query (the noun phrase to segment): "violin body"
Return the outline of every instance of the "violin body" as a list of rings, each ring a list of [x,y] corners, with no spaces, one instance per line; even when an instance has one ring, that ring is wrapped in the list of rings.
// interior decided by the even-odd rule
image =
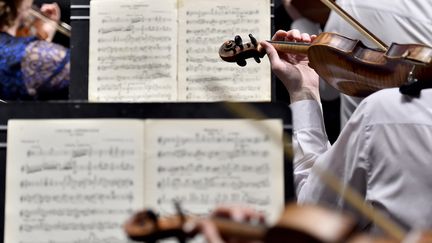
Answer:
[[[24,23],[17,29],[16,36],[19,37],[24,37],[35,36],[39,39],[41,40],[45,40],[47,39],[49,35],[43,29],[43,21],[39,19],[27,19],[25,23]]]
[[[410,82],[410,77],[415,78],[419,81],[424,81],[431,69],[432,48],[424,45],[416,44],[404,45],[396,44],[392,44],[387,52],[366,47],[361,41],[350,39],[334,33],[325,33],[318,36],[311,45],[308,50],[308,56],[311,67],[328,83],[335,88],[343,93],[351,96],[364,97],[383,88],[399,87]]]

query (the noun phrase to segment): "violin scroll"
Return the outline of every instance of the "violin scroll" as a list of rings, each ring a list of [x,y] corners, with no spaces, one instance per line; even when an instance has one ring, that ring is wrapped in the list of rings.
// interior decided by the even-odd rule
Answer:
[[[235,36],[234,40],[229,40],[224,42],[222,46],[220,47],[219,52],[220,57],[225,61],[230,62],[236,62],[240,66],[244,66],[247,64],[246,59],[250,58],[254,58],[257,63],[261,62],[260,58],[264,57],[266,51],[259,45],[258,41],[254,38],[252,34],[249,35],[251,41],[243,45],[243,40],[239,35]]]

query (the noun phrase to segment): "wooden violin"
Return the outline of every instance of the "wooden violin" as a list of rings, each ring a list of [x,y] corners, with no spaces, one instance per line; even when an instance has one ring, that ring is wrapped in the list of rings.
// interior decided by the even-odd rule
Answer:
[[[271,227],[261,224],[255,225],[235,222],[229,219],[223,218],[213,218],[211,219],[223,237],[225,237],[243,240],[257,240],[265,242],[289,242],[306,243],[343,242],[355,232],[356,225],[351,217],[330,211],[319,207],[311,206],[300,206],[291,204],[286,207],[284,212],[278,223]],[[154,242],[160,239],[174,237],[184,240],[195,236],[198,232],[185,232],[185,225],[192,224],[196,225],[198,218],[179,216],[161,218],[157,218],[151,211],[144,211],[136,214],[125,224],[124,229],[129,238],[135,241],[146,242]]]
[[[71,37],[71,26],[63,22],[58,22],[49,18],[42,13],[37,6],[32,6],[29,10],[29,15],[17,30],[16,36],[21,37],[36,36],[38,39],[45,40],[49,37],[49,34],[43,29],[43,25],[46,23],[53,25],[58,32],[68,37]]]
[[[309,65],[329,84],[345,94],[353,96],[364,97],[376,91],[384,88],[397,87],[413,82],[428,82],[432,74],[432,48],[426,45],[420,44],[398,44],[394,43],[385,51],[366,47],[361,41],[351,39],[335,33],[324,32],[318,35],[316,39],[310,43],[285,42],[275,41],[268,41],[274,46],[277,51],[298,54],[304,54],[308,56],[309,60]],[[243,45],[241,37],[236,36],[234,40],[227,41],[220,47],[219,54],[222,59],[229,62],[236,62],[241,66],[246,66],[246,58],[254,58],[258,63],[265,54],[265,51],[253,36],[249,35],[252,41]]]
[[[371,236],[358,231],[357,225],[351,216],[320,207],[308,205],[299,205],[291,203],[287,205],[279,221],[273,226],[269,226],[262,224],[239,223],[226,218],[214,217],[210,219],[214,224],[222,237],[246,241],[258,241],[266,243],[339,243],[343,242],[350,243],[400,243],[400,241],[391,238]],[[198,234],[197,230],[188,231],[186,226],[191,225],[195,226],[198,221],[203,218],[193,217],[187,217],[182,214],[175,216],[158,218],[154,212],[148,210],[136,213],[124,226],[124,230],[129,238],[134,241],[145,242],[155,242],[162,239],[169,238],[176,238],[181,242],[185,242]],[[432,233],[429,231],[420,231],[409,235],[404,240],[405,243],[428,243],[432,242]]]

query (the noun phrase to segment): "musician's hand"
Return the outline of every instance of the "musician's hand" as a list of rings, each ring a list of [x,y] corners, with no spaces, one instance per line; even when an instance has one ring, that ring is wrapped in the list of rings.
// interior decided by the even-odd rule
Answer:
[[[60,21],[61,15],[61,11],[59,5],[56,3],[53,3],[49,4],[43,4],[40,10],[45,16],[56,22]]]
[[[213,214],[214,217],[221,217],[230,219],[237,222],[245,222],[243,223],[252,222],[256,222],[263,223],[265,222],[264,215],[258,212],[251,208],[240,206],[233,206],[229,207],[227,206],[217,208]],[[201,231],[206,239],[208,243],[221,243],[225,242],[234,243],[241,243],[246,241],[241,241],[237,239],[225,239],[221,236],[213,223],[209,220],[204,220],[200,222],[199,227]],[[257,241],[252,241],[255,243]]]
[[[266,49],[273,71],[283,83],[290,95],[291,103],[297,101],[307,99],[314,99],[319,101],[319,78],[315,71],[308,66],[308,59],[306,55],[297,54],[292,54],[277,52],[275,48],[269,43],[264,41],[260,44]],[[300,33],[299,31],[294,29],[287,32],[278,30],[271,40],[278,41],[293,41],[310,43],[317,36],[304,33]]]
[[[61,16],[61,11],[59,5],[56,3],[53,3],[49,4],[43,4],[40,10],[47,17],[53,21],[46,21],[43,26],[44,31],[48,34],[48,36],[47,40],[50,41],[52,40],[56,32],[56,28],[57,24],[60,20]]]

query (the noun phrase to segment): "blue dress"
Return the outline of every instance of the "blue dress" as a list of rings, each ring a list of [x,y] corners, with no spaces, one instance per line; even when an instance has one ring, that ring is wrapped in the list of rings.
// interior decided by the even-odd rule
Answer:
[[[26,100],[63,99],[67,99],[67,94],[70,78],[70,50],[59,45],[44,41],[37,40],[35,37],[28,37],[24,38],[12,36],[4,32],[0,32],[0,99],[7,100]]]

